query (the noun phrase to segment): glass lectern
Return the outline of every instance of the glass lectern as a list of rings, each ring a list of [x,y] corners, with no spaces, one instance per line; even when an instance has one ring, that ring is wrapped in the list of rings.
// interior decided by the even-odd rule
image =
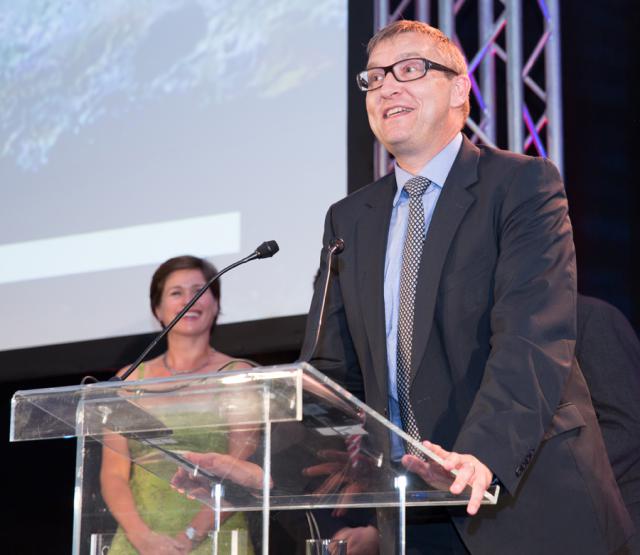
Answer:
[[[454,477],[439,465],[439,458],[319,371],[305,363],[231,372],[178,376],[134,382],[104,382],[80,386],[20,391],[12,398],[11,442],[76,436],[78,441],[76,478],[73,553],[108,553],[110,539],[116,528],[100,493],[101,450],[129,446],[120,454],[130,459],[134,466],[169,484],[174,490],[211,508],[212,526],[205,550],[212,553],[269,553],[270,514],[274,511],[302,510],[308,512],[309,538],[321,534],[313,524],[314,510],[332,508],[336,518],[352,509],[395,509],[397,553],[404,552],[405,508],[413,506],[465,504],[470,491],[456,497],[447,491]],[[388,457],[390,439],[394,435],[415,445],[425,456],[420,473],[412,474]],[[226,514],[243,512],[254,516],[251,536],[219,533]],[[484,503],[497,503],[498,487],[486,493]],[[203,451],[202,437],[214,435],[222,440],[212,443]],[[158,506],[151,509],[166,514],[170,507]],[[230,452],[230,443],[247,447]],[[117,436],[128,441],[110,441]]]

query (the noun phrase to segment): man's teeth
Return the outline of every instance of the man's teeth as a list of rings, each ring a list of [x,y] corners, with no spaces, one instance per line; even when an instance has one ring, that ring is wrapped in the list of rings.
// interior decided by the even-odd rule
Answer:
[[[387,118],[399,113],[404,112],[410,112],[411,110],[407,108],[403,107],[395,107],[397,108],[393,108],[386,112],[385,117]]]

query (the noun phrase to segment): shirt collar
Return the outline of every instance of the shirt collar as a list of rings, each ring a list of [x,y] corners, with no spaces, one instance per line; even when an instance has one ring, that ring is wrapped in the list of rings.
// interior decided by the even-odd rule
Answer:
[[[454,138],[434,157],[425,165],[417,175],[425,177],[431,181],[431,183],[441,189],[444,185],[453,164],[462,144],[462,133],[458,132]],[[400,198],[404,186],[408,180],[415,176],[403,169],[394,160],[394,169],[397,186],[397,190],[392,204],[396,206]]]

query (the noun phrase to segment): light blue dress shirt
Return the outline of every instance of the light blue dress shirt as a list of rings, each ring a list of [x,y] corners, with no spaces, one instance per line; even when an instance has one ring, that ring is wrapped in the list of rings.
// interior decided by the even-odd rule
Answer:
[[[409,196],[403,188],[407,181],[415,176],[395,165],[395,174],[397,185],[397,191],[394,198],[389,229],[384,274],[384,295],[389,397],[389,419],[398,426],[402,427],[397,391],[397,343],[400,279],[403,249],[408,221],[409,205]],[[439,197],[448,175],[462,144],[462,134],[458,133],[450,143],[422,168],[418,175],[428,178],[433,184],[424,192],[423,201],[425,220],[425,234],[428,229]],[[404,453],[404,447],[401,441],[394,441],[392,445],[392,460],[400,459]]]

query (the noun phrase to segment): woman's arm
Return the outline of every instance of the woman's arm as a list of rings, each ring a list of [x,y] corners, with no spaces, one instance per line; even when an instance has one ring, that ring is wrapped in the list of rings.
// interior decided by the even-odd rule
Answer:
[[[246,430],[234,429],[232,428],[229,433],[228,440],[228,454],[232,457],[242,460],[247,460],[255,453],[259,439],[259,430]]]
[[[102,495],[111,513],[123,530],[128,540],[141,555],[152,554],[178,554],[187,552],[178,540],[157,533],[151,530],[138,513],[134,499],[129,484],[131,465],[128,455],[129,451],[127,441],[124,437],[118,434],[108,434],[104,436],[100,477]]]

